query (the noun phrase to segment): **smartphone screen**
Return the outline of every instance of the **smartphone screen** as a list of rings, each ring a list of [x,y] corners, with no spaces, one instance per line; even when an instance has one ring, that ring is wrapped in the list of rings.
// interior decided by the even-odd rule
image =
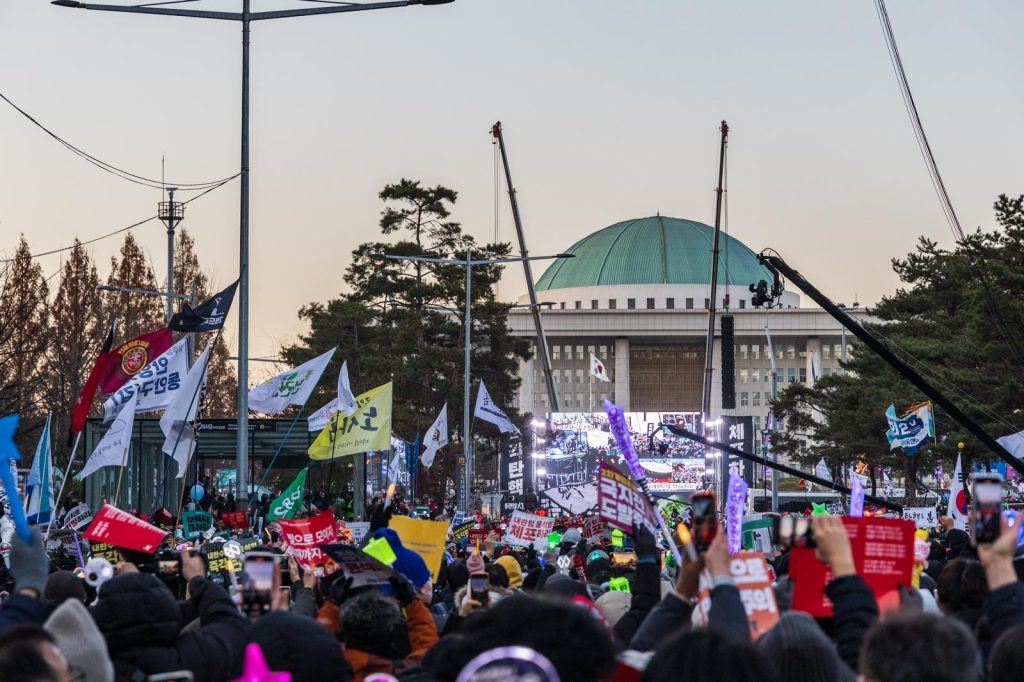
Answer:
[[[714,493],[696,493],[691,497],[694,541],[698,552],[706,551],[717,533],[718,521]]]
[[[1000,525],[1003,497],[1003,484],[1002,477],[997,474],[984,473],[974,475],[973,492],[974,500],[971,508],[972,538],[975,545],[993,543],[998,539],[1000,532]]]
[[[471,575],[469,585],[471,598],[483,604],[489,603],[488,581],[488,577],[485,573],[478,575]]]
[[[158,561],[158,572],[163,575],[176,575],[180,573],[180,559],[166,560],[162,559]]]
[[[249,588],[256,591],[264,592],[268,592],[272,589],[275,567],[275,562],[272,560],[268,561],[260,559],[248,558],[244,566],[244,571]]]

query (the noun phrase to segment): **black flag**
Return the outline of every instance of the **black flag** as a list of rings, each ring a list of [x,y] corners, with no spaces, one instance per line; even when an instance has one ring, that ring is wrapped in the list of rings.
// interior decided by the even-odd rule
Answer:
[[[237,280],[228,287],[193,309],[187,304],[183,304],[182,310],[172,317],[169,327],[174,331],[188,333],[213,331],[223,327],[225,319],[233,300],[238,281]]]

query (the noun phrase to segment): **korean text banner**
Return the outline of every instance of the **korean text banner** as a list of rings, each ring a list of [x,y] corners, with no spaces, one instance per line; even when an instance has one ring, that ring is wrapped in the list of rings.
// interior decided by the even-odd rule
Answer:
[[[548,535],[552,532],[554,525],[554,519],[550,517],[544,517],[519,511],[515,511],[510,519],[504,538],[508,545],[531,546],[539,550],[545,549]]]
[[[289,547],[288,552],[304,570],[316,572],[317,564],[324,566],[323,575],[329,575],[337,569],[337,565],[320,549],[319,545],[333,543],[337,540],[333,512],[327,511],[310,518],[298,520],[279,520],[283,535]]]
[[[360,395],[357,399],[358,407],[353,415],[348,416],[341,412],[335,414],[327,427],[318,436],[308,450],[310,458],[316,460],[324,460],[373,451],[387,450],[391,448],[392,394],[393,384],[390,382]]]
[[[614,528],[631,533],[633,524],[645,525],[653,529],[654,524],[649,512],[647,500],[637,490],[635,483],[612,465],[602,461],[600,465],[598,487],[598,502],[600,518]]]

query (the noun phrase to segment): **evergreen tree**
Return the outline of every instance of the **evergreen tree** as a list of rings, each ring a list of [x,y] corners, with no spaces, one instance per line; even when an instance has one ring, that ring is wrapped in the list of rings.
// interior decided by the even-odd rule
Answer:
[[[465,329],[465,267],[381,259],[382,254],[464,259],[470,248],[474,259],[507,257],[511,251],[509,243],[480,245],[450,219],[450,205],[457,200],[457,192],[441,186],[426,188],[416,181],[404,180],[384,188],[379,197],[388,203],[379,222],[382,233],[408,235],[397,243],[373,242],[358,246],[344,278],[351,291],[331,301],[304,306],[298,315],[310,322],[310,332],[282,353],[291,364],[305,361],[337,345],[339,349],[331,368],[314,397],[310,411],[332,398],[340,361],[347,358],[356,394],[389,381],[394,381],[394,432],[410,442],[428,428],[446,401],[453,445],[439,456],[430,472],[431,494],[441,495],[446,478],[455,478],[455,455],[462,450],[466,435],[461,433],[463,406],[463,344]],[[508,306],[495,300],[494,287],[502,274],[499,266],[473,267],[471,288],[473,327],[472,376],[475,388],[482,379],[493,397],[516,420],[512,402],[518,382],[518,361],[530,355],[529,343],[510,335],[507,325]],[[496,477],[494,426],[476,425],[482,437],[475,445],[477,473],[481,478]]]
[[[199,352],[209,340],[216,338],[210,361],[204,411],[204,416],[214,418],[227,418],[236,416],[237,392],[237,377],[234,365],[229,359],[228,347],[223,334],[217,335],[214,331],[198,335],[198,349],[194,349],[195,353]],[[207,299],[215,292],[209,282],[209,278],[202,270],[195,248],[195,240],[185,228],[179,228],[175,246],[174,285],[176,293],[189,296],[194,295],[197,304]],[[224,286],[219,286],[214,290],[220,290]]]
[[[70,452],[64,437],[70,427],[70,412],[88,377],[109,327],[109,321],[104,319],[96,264],[77,238],[61,271],[61,277],[51,309],[46,356],[47,370],[44,378],[46,401],[53,413],[52,439],[57,466],[64,467]],[[99,414],[100,407],[97,402],[93,407],[95,414]]]
[[[951,250],[942,249],[934,242],[922,237],[915,252],[893,262],[893,269],[907,286],[884,298],[870,313],[877,322],[864,325],[873,335],[884,340],[894,353],[917,370],[995,438],[1024,429],[1019,386],[1024,385],[1024,343],[1019,334],[1024,325],[1024,195],[1013,199],[1001,195],[994,206],[999,229],[984,233],[980,228]],[[870,465],[897,467],[907,473],[909,495],[921,491],[913,484],[940,462],[950,473],[957,457],[957,442],[966,442],[964,469],[968,471],[972,458],[993,459],[982,445],[940,409],[935,410],[937,441],[914,458],[888,452],[884,411],[891,402],[899,412],[926,397],[872,352],[853,352],[844,376],[821,377],[814,388],[790,384],[773,404],[773,412],[784,419],[785,429],[776,439],[776,449],[810,465],[822,456],[837,469],[863,456]]]
[[[33,260],[27,240],[22,235],[13,260],[8,262],[0,273],[0,406],[1,414],[21,414],[21,422],[18,433],[18,443],[23,452],[34,441],[43,425],[47,409],[43,400],[42,384],[46,368],[42,361],[47,345],[48,300],[49,289],[40,265]]]
[[[103,303],[105,309],[119,321],[116,343],[165,327],[167,323],[164,298],[119,291],[117,292],[104,292]],[[127,234],[120,250],[120,257],[112,257],[110,273],[106,283],[111,286],[150,290],[158,290],[157,282],[152,268],[146,256],[131,232]]]

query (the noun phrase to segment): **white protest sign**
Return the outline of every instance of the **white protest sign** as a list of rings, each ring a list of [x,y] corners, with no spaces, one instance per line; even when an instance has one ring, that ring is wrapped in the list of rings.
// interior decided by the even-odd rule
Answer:
[[[938,515],[935,507],[904,507],[903,512],[903,518],[907,520],[913,520],[919,529],[933,529],[938,523]]]
[[[505,542],[510,545],[527,546],[532,546],[540,551],[546,549],[547,537],[553,530],[555,519],[519,511],[515,511],[510,519],[504,538]]]

